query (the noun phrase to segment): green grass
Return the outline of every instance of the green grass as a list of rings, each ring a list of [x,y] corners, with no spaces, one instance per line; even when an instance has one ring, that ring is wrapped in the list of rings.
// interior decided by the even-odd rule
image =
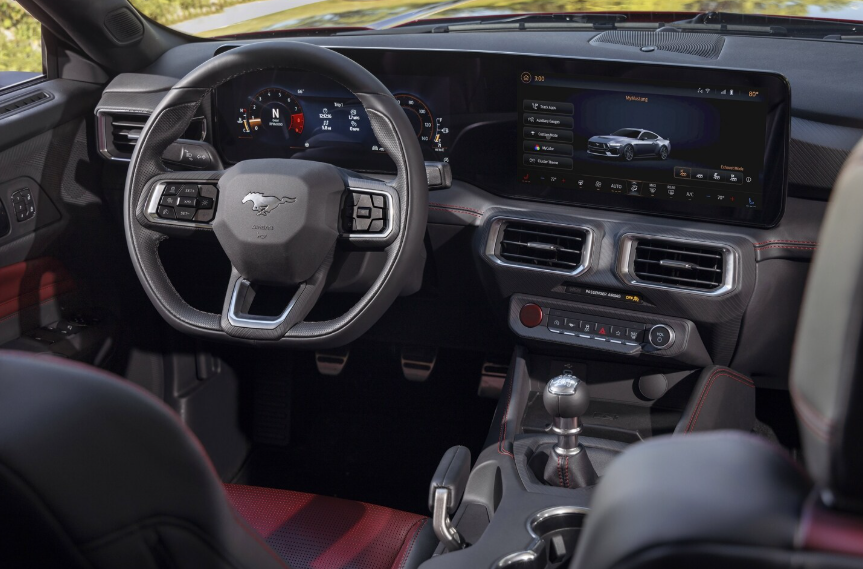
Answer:
[[[13,0],[0,0],[0,71],[19,71],[42,72],[41,35],[41,25]]]

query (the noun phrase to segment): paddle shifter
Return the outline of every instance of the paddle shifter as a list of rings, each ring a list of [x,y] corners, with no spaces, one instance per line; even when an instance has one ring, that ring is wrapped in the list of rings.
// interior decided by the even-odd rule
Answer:
[[[552,431],[558,435],[557,444],[553,446],[544,470],[544,481],[550,485],[571,488],[578,488],[595,484],[598,478],[583,446],[579,443],[578,436],[581,431],[580,417],[586,412],[590,401],[587,384],[574,375],[567,369],[563,374],[554,378],[549,381],[543,394],[543,402],[546,409],[553,417]]]

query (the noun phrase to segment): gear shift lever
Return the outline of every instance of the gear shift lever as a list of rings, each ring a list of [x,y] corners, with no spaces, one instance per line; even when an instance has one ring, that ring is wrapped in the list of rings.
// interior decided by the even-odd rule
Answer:
[[[549,381],[543,394],[543,402],[546,409],[553,417],[552,431],[558,435],[557,443],[553,447],[544,471],[544,479],[550,485],[571,488],[590,486],[597,482],[597,476],[583,446],[579,442],[578,437],[581,431],[581,423],[580,418],[587,410],[590,400],[587,384],[567,370],[562,374]]]

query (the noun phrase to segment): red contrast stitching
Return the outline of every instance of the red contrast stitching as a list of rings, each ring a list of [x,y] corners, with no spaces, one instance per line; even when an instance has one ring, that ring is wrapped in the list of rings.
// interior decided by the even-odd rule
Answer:
[[[480,210],[464,206],[448,204],[443,204],[434,202],[430,202],[429,205],[431,206],[435,206],[454,209],[458,209],[471,211],[481,215],[484,213],[482,210]]]
[[[795,240],[777,239],[775,240],[770,240],[762,242],[756,242],[755,244],[756,246],[761,245],[773,243],[787,243],[808,244],[817,245],[817,242],[813,241],[801,241]]]
[[[565,459],[565,487],[570,488],[569,475],[568,463],[569,457],[568,455]]]
[[[795,249],[813,251],[817,249],[816,245],[811,247],[800,246],[796,246],[774,245],[770,245],[772,246],[756,247],[756,249],[760,251],[762,250],[779,248],[788,249]]]
[[[718,368],[712,372],[703,388],[694,414],[691,416],[685,432],[692,432],[694,429],[701,411],[706,401],[713,384],[718,377],[728,377],[749,387],[754,387],[752,380],[744,376],[726,368]]]
[[[477,218],[482,217],[482,214],[478,214],[467,211],[462,211],[457,209],[449,208],[431,207],[430,205],[429,210],[442,211],[456,213],[473,216]]]
[[[499,454],[507,455],[514,458],[513,454],[505,450],[503,446],[505,442],[506,436],[508,412],[509,410],[513,388],[513,382],[511,382],[505,414],[502,421],[499,438],[498,450]]]

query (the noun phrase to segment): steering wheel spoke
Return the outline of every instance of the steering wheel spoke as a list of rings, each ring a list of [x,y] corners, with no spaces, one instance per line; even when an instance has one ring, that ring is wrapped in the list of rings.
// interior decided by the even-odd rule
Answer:
[[[306,317],[324,291],[334,255],[334,247],[315,273],[307,280],[294,287],[285,287],[281,289],[284,293],[282,300],[283,308],[279,314],[255,314],[253,303],[260,287],[242,275],[233,267],[222,312],[221,327],[228,334],[235,337],[269,340],[276,340],[284,336],[286,332]]]
[[[147,190],[143,193],[139,210],[139,221],[148,228],[165,234],[174,235],[187,234],[190,229],[211,230],[217,213],[219,197],[218,182],[225,171],[208,171],[204,172],[171,172],[154,177],[149,183]]]
[[[399,234],[400,220],[400,198],[396,189],[382,181],[367,178],[351,173],[345,173],[345,192],[342,204],[339,237],[340,243],[347,248],[378,249],[385,249],[395,242]]]

